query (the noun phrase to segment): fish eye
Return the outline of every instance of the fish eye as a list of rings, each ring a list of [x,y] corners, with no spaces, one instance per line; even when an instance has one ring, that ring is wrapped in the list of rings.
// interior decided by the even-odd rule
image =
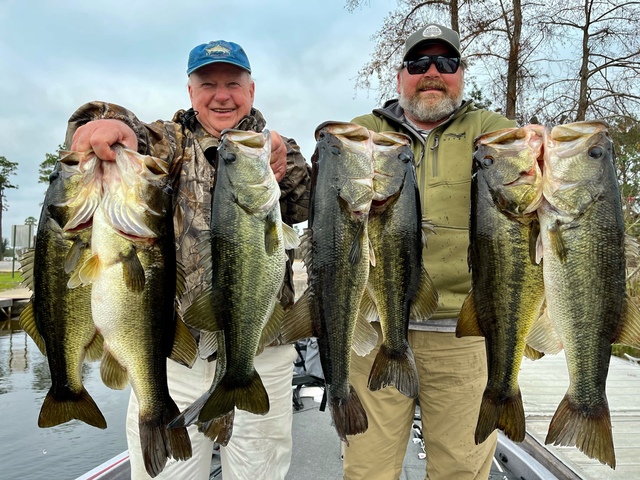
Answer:
[[[589,150],[588,155],[592,158],[596,159],[600,158],[604,155],[604,151],[602,147],[594,147]]]
[[[330,148],[331,153],[334,155],[339,155],[341,154],[341,150],[340,147],[336,146],[337,145],[332,145]]]
[[[49,176],[49,181],[50,185],[52,183],[59,178],[59,171],[53,171]]]
[[[489,167],[493,165],[494,161],[493,157],[489,156],[485,156],[485,157],[481,159],[481,164],[485,167]]]
[[[228,152],[223,155],[223,161],[226,163],[231,163],[235,162],[236,159],[236,155],[234,153]]]
[[[173,194],[173,188],[169,185],[168,185],[164,188],[163,192],[167,195],[172,196]]]
[[[400,161],[404,163],[408,163],[411,159],[411,156],[405,153],[400,153],[398,157]]]

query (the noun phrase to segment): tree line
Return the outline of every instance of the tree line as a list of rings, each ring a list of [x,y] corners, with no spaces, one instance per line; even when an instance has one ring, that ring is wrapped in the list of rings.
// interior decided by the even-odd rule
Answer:
[[[449,26],[460,33],[462,53],[470,65],[467,78],[468,96],[480,106],[497,111],[523,125],[530,123],[553,125],[601,118],[608,122],[616,150],[616,164],[628,230],[637,239],[640,235],[640,122],[640,2],[612,0],[564,0],[560,2],[546,2],[533,0],[397,0],[397,6],[386,15],[377,31],[371,35],[375,43],[374,51],[358,72],[355,81],[356,89],[377,89],[379,103],[394,97],[396,71],[401,62],[404,41],[413,32],[430,22]],[[368,0],[346,0],[346,9],[367,8]]]

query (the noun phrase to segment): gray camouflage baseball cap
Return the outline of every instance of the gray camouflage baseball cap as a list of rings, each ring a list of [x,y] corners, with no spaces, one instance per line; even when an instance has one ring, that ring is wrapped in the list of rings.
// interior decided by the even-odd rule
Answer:
[[[437,24],[428,24],[417,31],[407,38],[404,48],[403,57],[403,61],[406,60],[413,50],[428,43],[439,42],[445,43],[453,49],[458,56],[460,56],[460,42],[458,33],[451,29]]]

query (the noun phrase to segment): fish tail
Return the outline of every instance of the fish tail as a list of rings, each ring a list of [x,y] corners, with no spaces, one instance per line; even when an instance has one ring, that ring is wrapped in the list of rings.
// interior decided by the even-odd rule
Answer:
[[[38,420],[38,426],[41,428],[46,428],[62,424],[74,419],[78,419],[92,426],[103,429],[107,427],[106,420],[95,402],[88,392],[84,388],[78,393],[71,392],[70,390],[66,390],[64,394],[54,393],[53,386],[47,394],[42,405]]]
[[[599,405],[591,407],[586,412],[574,403],[567,393],[560,403],[551,421],[545,443],[564,446],[575,446],[589,458],[593,458],[615,469],[615,457],[609,408],[605,400]]]
[[[199,429],[206,437],[222,446],[226,446],[231,438],[233,428],[234,410],[233,410],[224,415],[199,425]]]
[[[365,432],[368,427],[368,421],[366,412],[357,394],[351,385],[349,387],[349,394],[347,398],[331,397],[330,406],[334,425],[340,439],[349,446],[347,435],[354,435]]]
[[[480,407],[477,426],[475,433],[475,443],[479,445],[487,439],[495,429],[501,429],[507,437],[516,442],[521,442],[524,440],[526,431],[523,404],[519,388],[515,393],[507,398],[503,396],[494,394],[488,390],[485,390]]]
[[[166,401],[165,411],[160,415],[148,418],[141,415],[139,422],[139,432],[144,465],[149,476],[155,477],[163,470],[169,457],[173,457],[177,460],[186,460],[192,456],[192,447],[186,427],[166,428],[169,421],[180,413],[178,407],[169,396]]]
[[[419,393],[419,384],[418,375],[413,354],[409,345],[406,341],[404,351],[396,353],[391,351],[385,344],[382,344],[372,366],[368,382],[368,388],[373,391],[379,390],[392,384],[396,389],[409,398],[417,398]]]
[[[226,414],[236,408],[260,415],[265,415],[269,410],[269,399],[259,374],[254,370],[247,384],[240,386],[233,385],[225,376],[215,388],[209,399],[205,403],[198,418],[199,422],[206,422]]]

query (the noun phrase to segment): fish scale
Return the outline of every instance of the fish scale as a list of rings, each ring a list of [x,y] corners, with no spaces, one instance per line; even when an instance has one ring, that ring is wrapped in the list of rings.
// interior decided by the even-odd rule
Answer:
[[[531,126],[526,128],[511,128],[484,135],[476,139],[473,168],[470,225],[469,265],[472,272],[472,289],[462,306],[456,332],[457,336],[480,335],[485,337],[487,355],[488,379],[481,403],[475,435],[475,443],[480,444],[498,427],[513,441],[523,441],[525,434],[525,418],[518,378],[518,374],[525,348],[525,337],[539,314],[544,298],[542,267],[535,262],[535,248],[538,222],[535,210],[540,202],[542,193],[542,175],[539,163],[542,146],[542,128]]]
[[[601,122],[583,122],[555,128],[547,134],[545,149],[545,201],[539,210],[543,256],[543,266],[549,316],[564,346],[570,378],[570,385],[551,422],[545,443],[575,446],[587,455],[615,468],[615,455],[612,436],[610,415],[606,394],[606,382],[611,352],[611,344],[620,328],[626,303],[624,228],[619,190],[614,168],[612,144],[606,132],[607,126]]]

